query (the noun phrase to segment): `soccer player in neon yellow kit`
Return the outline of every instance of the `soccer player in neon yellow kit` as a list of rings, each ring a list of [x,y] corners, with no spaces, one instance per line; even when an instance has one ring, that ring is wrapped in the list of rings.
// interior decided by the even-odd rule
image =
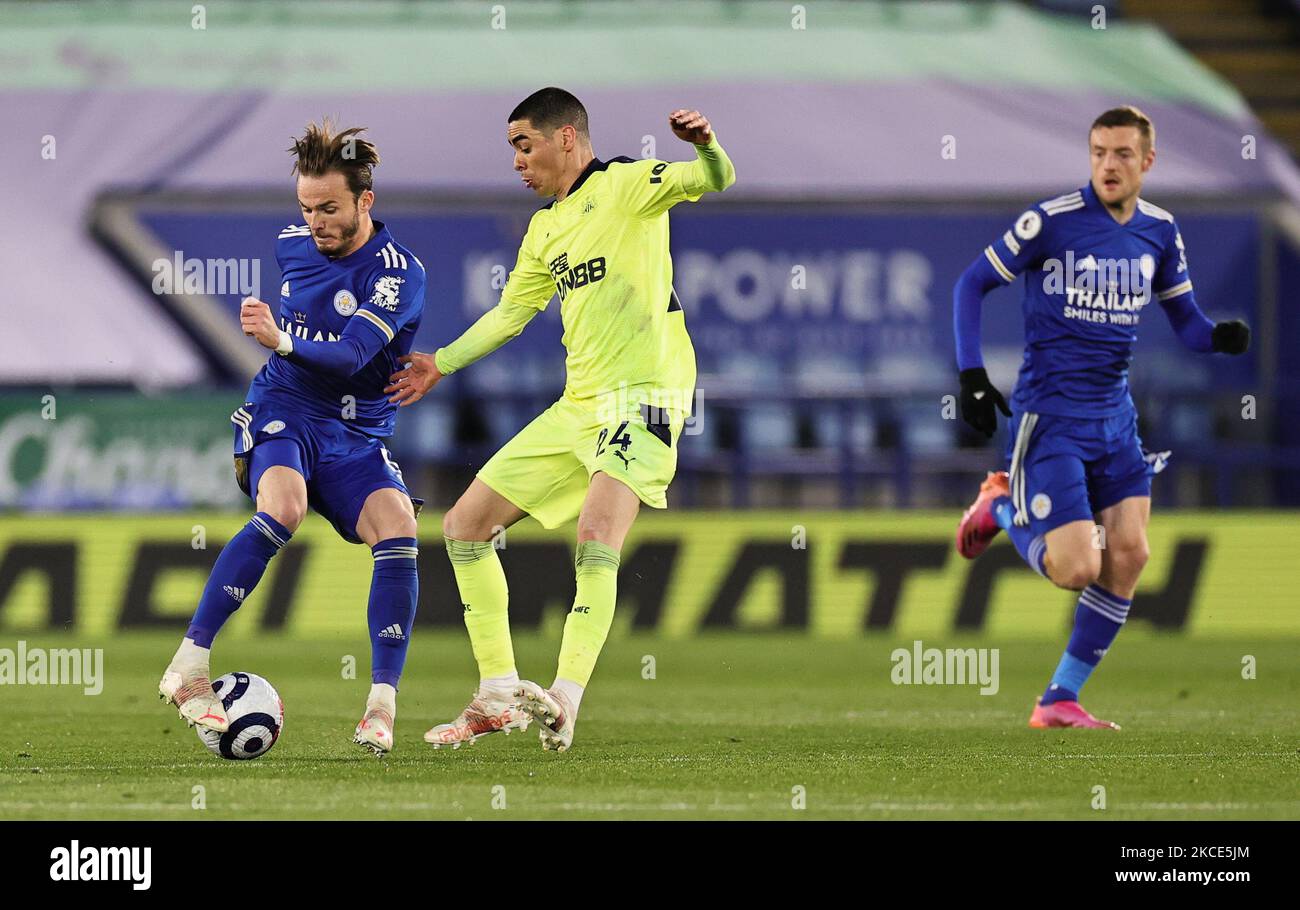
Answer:
[[[447,374],[466,367],[511,339],[559,293],[567,357],[564,395],[492,456],[442,522],[446,547],[454,569],[481,681],[473,700],[455,720],[428,730],[426,742],[457,747],[487,733],[523,728],[536,719],[544,749],[568,750],[582,696],[613,619],[620,549],[642,503],[666,509],[666,491],[675,471],[677,442],[695,392],[696,364],[681,305],[672,287],[668,209],[732,185],[735,171],[704,116],[695,110],[676,109],[668,119],[675,136],[695,145],[695,162],[595,158],[591,145],[586,111],[575,96],[559,88],[544,88],[523,100],[509,116],[507,134],[523,184],[552,202],[533,215],[499,303],[452,343],[430,355],[412,351],[386,391],[403,406],[416,402]],[[576,598],[565,624],[556,678],[549,690],[518,677],[507,616],[508,586],[493,544],[494,529],[509,527],[527,514],[552,529],[577,517]]]

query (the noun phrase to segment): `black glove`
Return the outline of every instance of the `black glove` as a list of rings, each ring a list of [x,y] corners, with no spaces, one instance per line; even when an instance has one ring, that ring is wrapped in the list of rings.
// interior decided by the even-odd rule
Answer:
[[[995,406],[1006,416],[1011,416],[1011,412],[1000,392],[991,384],[983,367],[962,370],[959,375],[961,384],[961,409],[962,417],[971,427],[991,438],[997,427],[997,416],[995,412]]]
[[[1244,321],[1238,320],[1217,323],[1212,330],[1212,351],[1225,353],[1233,355],[1239,355],[1248,351],[1250,340],[1250,329]]]

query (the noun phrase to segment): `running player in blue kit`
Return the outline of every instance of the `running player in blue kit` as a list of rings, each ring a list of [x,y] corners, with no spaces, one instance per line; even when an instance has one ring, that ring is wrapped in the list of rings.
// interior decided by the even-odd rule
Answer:
[[[305,223],[282,229],[275,249],[282,276],[277,320],[269,305],[251,296],[241,303],[241,327],[272,353],[251,384],[244,405],[233,413],[236,480],[256,504],[256,514],[221,550],[184,639],[159,683],[160,695],[190,723],[227,733],[230,727],[223,704],[210,685],[209,660],[213,637],[258,584],[271,558],[285,546],[311,506],[349,542],[369,545],[374,563],[368,610],[372,652],[372,686],[353,740],[381,755],[392,748],[396,692],[411,634],[418,593],[416,515],[420,501],[410,498],[400,471],[381,441],[393,434],[397,408],[382,392],[400,357],[409,352],[423,312],[426,277],[421,262],[370,215],[374,200],[372,170],[379,162],[378,151],[356,128],[335,132],[328,119],[293,143],[298,200]]]
[[[1150,512],[1151,475],[1163,466],[1163,457],[1146,455],[1137,432],[1137,416],[1126,378],[1142,310],[1157,299],[1181,341],[1194,352],[1240,354],[1249,347],[1249,329],[1243,321],[1212,323],[1197,307],[1181,235],[1172,214],[1138,197],[1144,177],[1155,161],[1155,131],[1149,119],[1134,107],[1120,107],[1101,114],[1090,128],[1091,180],[1084,188],[1032,206],[963,273],[954,290],[954,317],[963,419],[989,437],[998,425],[995,408],[1011,419],[1007,472],[991,472],[957,527],[957,548],[964,557],[976,558],[1003,529],[1031,568],[1060,587],[1081,592],[1067,649],[1028,722],[1033,728],[1076,727],[1119,729],[1117,724],[1095,718],[1079,705],[1078,693],[1124,624],[1148,553],[1146,530]],[[1010,408],[986,375],[980,351],[980,315],[983,295],[1026,274],[1023,303],[1026,349]]]

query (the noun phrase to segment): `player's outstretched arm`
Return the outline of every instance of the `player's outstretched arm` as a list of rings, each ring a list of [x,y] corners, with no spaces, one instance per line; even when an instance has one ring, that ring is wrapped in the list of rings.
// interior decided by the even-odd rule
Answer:
[[[990,381],[984,368],[980,346],[982,301],[987,292],[1004,283],[986,256],[981,255],[960,277],[954,288],[954,331],[961,388],[960,404],[963,420],[986,437],[991,437],[997,428],[997,415],[995,408],[1008,417],[1011,413],[1003,396]]]
[[[414,352],[398,359],[407,367],[390,375],[390,385],[383,390],[390,395],[389,401],[404,406],[414,403],[430,391],[441,378],[467,366],[487,355],[518,335],[532,318],[540,311],[533,307],[504,300],[482,316],[451,344],[438,350],[433,354]]]
[[[248,296],[241,303],[241,327],[246,334],[257,339],[259,343],[298,364],[320,371],[343,376],[351,376],[367,364],[383,347],[384,339],[359,321],[351,323],[337,341],[312,341],[293,337],[279,328],[268,304]]]

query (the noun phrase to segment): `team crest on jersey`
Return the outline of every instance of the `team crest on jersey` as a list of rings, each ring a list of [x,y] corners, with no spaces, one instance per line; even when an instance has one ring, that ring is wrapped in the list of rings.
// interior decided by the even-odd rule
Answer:
[[[263,432],[270,434],[274,434],[283,430],[287,424],[280,420],[273,420],[265,425],[262,429]]]
[[[1032,499],[1030,505],[1030,509],[1035,518],[1042,520],[1046,519],[1050,515],[1052,508],[1052,503],[1050,497],[1045,493],[1038,493]]]
[[[1017,220],[1014,227],[1016,235],[1023,240],[1031,240],[1039,234],[1042,224],[1042,219],[1038,212],[1031,209],[1023,213]]]
[[[370,302],[380,308],[390,311],[396,311],[399,304],[400,285],[404,282],[404,278],[390,275],[386,275],[379,278],[376,282]]]
[[[352,315],[356,310],[358,306],[357,298],[347,290],[341,290],[336,293],[333,302],[334,308],[339,315],[346,317]]]
[[[1139,270],[1144,280],[1149,283],[1154,276],[1156,269],[1156,263],[1154,257],[1150,254],[1144,254],[1140,257],[1139,264]]]

